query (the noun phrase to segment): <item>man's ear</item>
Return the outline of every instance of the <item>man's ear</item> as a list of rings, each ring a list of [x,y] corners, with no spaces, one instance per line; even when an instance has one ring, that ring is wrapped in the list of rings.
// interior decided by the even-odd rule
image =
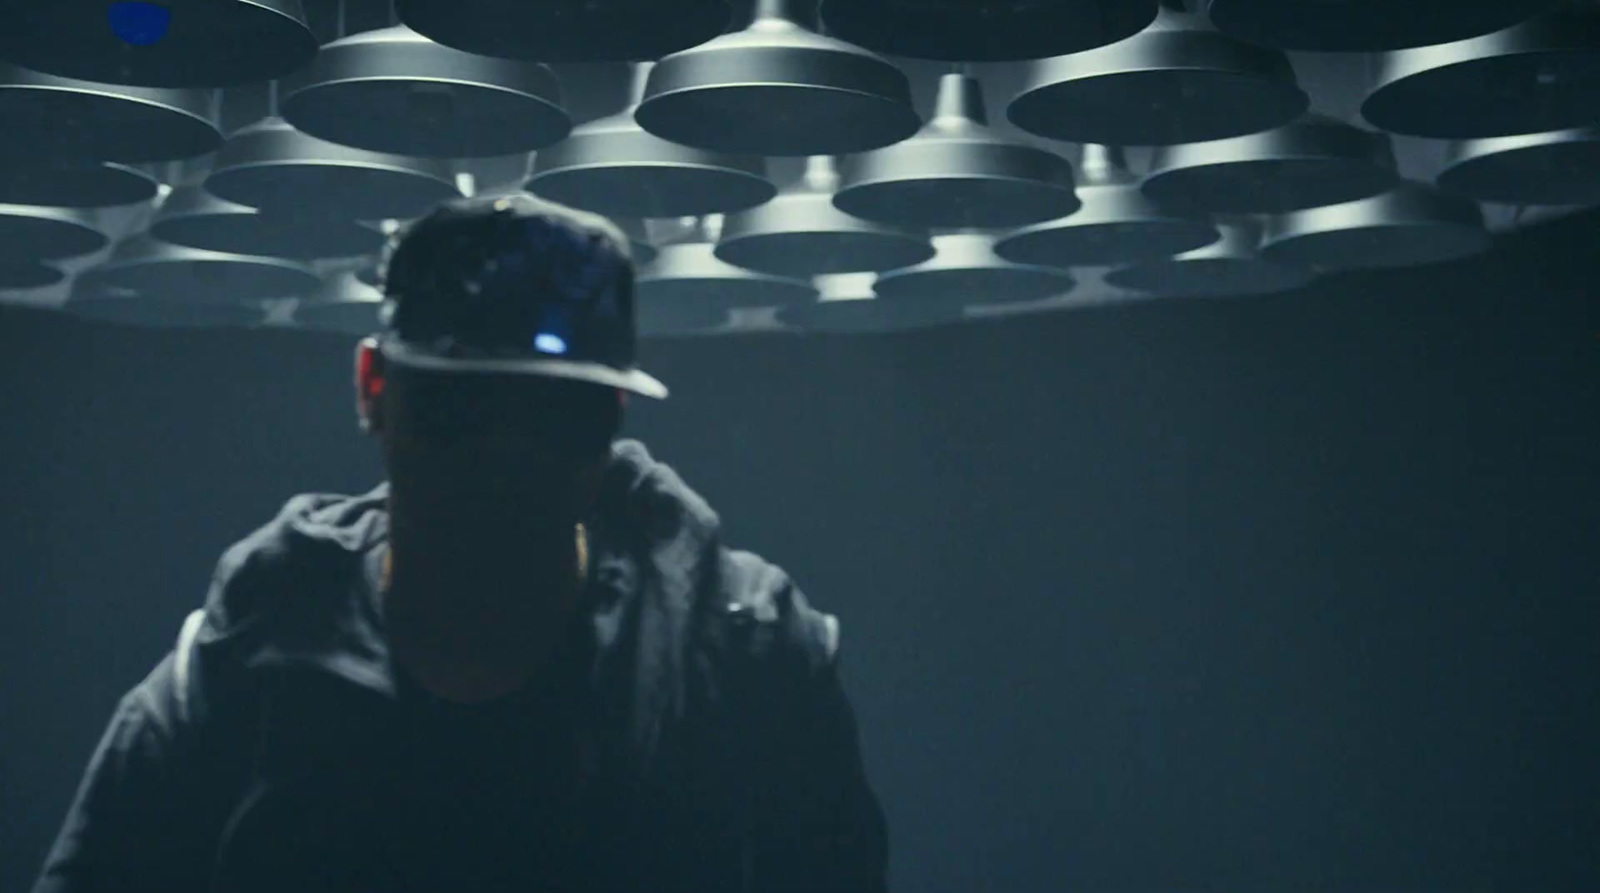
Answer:
[[[357,344],[355,355],[355,378],[358,418],[362,431],[371,434],[381,433],[384,425],[382,396],[386,381],[386,372],[383,356],[374,337],[366,337]]]

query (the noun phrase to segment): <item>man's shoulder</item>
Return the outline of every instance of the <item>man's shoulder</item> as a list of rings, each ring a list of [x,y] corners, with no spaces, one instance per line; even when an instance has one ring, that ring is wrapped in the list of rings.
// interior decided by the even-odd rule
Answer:
[[[840,624],[837,616],[814,606],[795,581],[782,567],[751,551],[725,547],[718,550],[717,606],[735,626],[745,628],[742,640],[757,658],[774,649],[782,649],[805,660],[808,670],[816,671],[837,661],[840,638]]]

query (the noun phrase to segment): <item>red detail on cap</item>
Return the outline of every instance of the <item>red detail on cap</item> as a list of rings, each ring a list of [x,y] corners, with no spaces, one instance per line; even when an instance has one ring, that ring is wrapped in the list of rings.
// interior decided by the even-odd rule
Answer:
[[[373,371],[373,359],[374,349],[367,347],[361,350],[358,357],[358,369],[360,378],[372,398],[377,398],[381,396],[384,386],[384,378],[380,375],[375,375]]]

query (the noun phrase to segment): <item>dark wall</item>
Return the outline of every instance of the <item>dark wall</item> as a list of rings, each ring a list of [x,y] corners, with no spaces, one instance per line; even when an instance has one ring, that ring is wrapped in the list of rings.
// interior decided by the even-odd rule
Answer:
[[[1240,300],[1150,303],[875,339],[775,336],[647,344],[645,362],[675,389],[670,403],[637,407],[628,426],[722,511],[731,541],[785,565],[815,602],[844,618],[847,680],[858,704],[869,763],[891,818],[896,891],[1591,891],[1600,882],[1596,719],[1600,573],[1600,328],[1590,263],[1600,221],[1590,216],[1511,237],[1490,257],[1447,268],[1325,280],[1304,293]],[[19,890],[33,874],[115,699],[169,649],[184,611],[198,604],[218,553],[301,490],[361,491],[380,479],[375,453],[352,424],[348,339],[284,331],[181,333],[111,329],[33,311],[0,310],[0,723],[0,889]]]

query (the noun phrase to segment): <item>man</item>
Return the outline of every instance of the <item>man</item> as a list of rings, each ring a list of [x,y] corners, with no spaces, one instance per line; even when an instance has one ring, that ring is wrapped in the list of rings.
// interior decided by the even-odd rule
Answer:
[[[838,621],[812,607],[781,569],[721,543],[716,512],[636,441],[616,439],[626,394],[665,398],[665,386],[634,366],[633,273],[625,237],[607,220],[520,195],[450,202],[402,233],[388,255],[384,332],[357,347],[358,418],[381,445],[388,480],[364,496],[303,494],[221,557],[204,606],[183,623],[173,651],[119,702],[34,889],[35,893],[470,893],[799,891],[850,893],[886,890],[885,818],[863,772],[854,717],[837,675]]]

